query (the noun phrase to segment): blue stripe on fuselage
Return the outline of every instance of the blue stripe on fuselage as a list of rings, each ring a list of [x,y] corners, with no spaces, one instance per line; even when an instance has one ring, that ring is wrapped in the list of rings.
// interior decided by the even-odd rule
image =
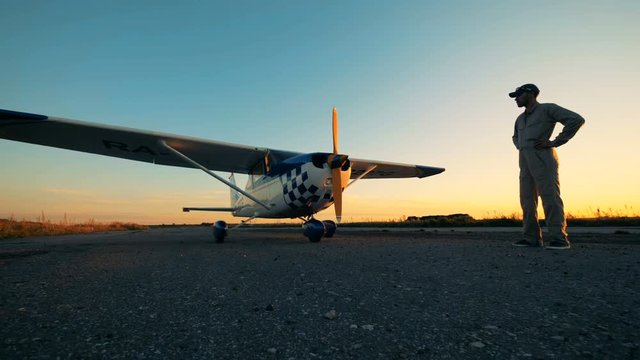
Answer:
[[[307,153],[309,154],[304,154],[293,157],[273,165],[272,166],[268,175],[271,176],[279,176],[284,175],[288,173],[292,170],[296,168],[308,163],[312,163],[318,168],[322,168],[329,154],[327,153]]]
[[[300,175],[302,166],[309,163],[313,163],[315,167],[322,168],[329,154],[327,153],[309,153],[292,157],[271,166],[270,172],[255,180],[251,188],[255,188],[274,180],[274,179],[283,175],[287,175],[289,180],[291,177],[291,171],[296,170],[295,175]]]

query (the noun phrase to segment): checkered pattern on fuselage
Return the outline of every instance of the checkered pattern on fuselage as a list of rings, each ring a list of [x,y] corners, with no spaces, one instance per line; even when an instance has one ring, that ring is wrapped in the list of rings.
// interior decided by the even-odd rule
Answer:
[[[303,171],[302,166],[298,166],[294,169],[293,169],[282,176],[283,192],[285,203],[290,207],[294,209],[303,208],[309,208],[311,203],[317,202],[321,199],[327,200],[331,200],[331,191],[319,188],[310,181],[307,171]]]

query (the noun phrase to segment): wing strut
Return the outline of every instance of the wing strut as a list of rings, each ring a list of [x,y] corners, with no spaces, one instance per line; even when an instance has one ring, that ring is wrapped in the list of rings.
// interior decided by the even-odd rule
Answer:
[[[371,165],[368,169],[355,179],[348,183],[345,189],[357,181],[361,179],[367,175],[378,167],[378,165],[374,164],[375,165]]]
[[[161,139],[157,141],[159,145],[172,152],[176,155],[181,158],[188,163],[200,169],[206,173],[220,181],[233,189],[239,192],[256,203],[268,210],[270,210],[270,207],[260,201],[253,196],[230,182],[219,176],[214,173],[205,167],[168,145],[164,140]]]

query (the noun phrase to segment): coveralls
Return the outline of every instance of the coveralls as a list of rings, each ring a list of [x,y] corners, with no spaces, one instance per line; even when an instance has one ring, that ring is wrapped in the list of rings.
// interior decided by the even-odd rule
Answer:
[[[554,148],[564,144],[573,137],[585,121],[580,115],[552,103],[537,104],[529,111],[523,112],[516,120],[514,128],[513,143],[519,151],[520,183],[520,201],[523,212],[523,234],[526,241],[542,245],[542,234],[537,215],[538,195],[542,198],[543,207],[548,231],[552,241],[557,240],[569,243],[566,228],[566,221],[560,191],[557,154]],[[534,148],[536,140],[549,140],[558,121],[564,126],[563,130],[552,142],[552,147],[538,150]]]

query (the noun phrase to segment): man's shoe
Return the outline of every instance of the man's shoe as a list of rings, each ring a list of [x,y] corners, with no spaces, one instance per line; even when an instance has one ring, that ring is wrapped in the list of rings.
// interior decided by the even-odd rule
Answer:
[[[558,240],[554,240],[549,243],[550,244],[546,246],[546,249],[553,250],[567,250],[571,247],[569,243],[570,242]]]
[[[538,243],[533,243],[528,241],[524,239],[521,240],[513,243],[512,244],[513,246],[520,247],[539,247],[542,246]]]

